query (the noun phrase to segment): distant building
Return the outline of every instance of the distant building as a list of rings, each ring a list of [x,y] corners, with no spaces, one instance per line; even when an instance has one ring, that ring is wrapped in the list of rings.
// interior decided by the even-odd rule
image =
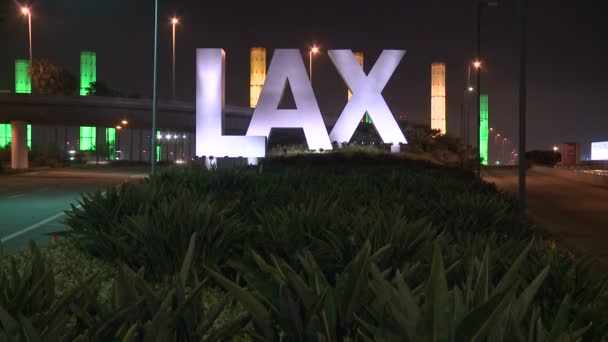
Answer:
[[[581,160],[581,153],[580,144],[572,142],[568,143],[563,143],[562,148],[562,166],[574,166],[579,164]]]

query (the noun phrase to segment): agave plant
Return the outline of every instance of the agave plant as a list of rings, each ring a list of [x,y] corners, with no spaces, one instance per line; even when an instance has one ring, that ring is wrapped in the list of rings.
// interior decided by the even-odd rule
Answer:
[[[100,301],[97,284],[98,276],[94,276],[74,288],[60,298],[55,298],[53,269],[32,242],[31,249],[31,259],[20,274],[13,261],[8,271],[3,268],[0,278],[0,341],[105,341],[112,340],[133,341],[222,341],[236,337],[252,318],[243,312],[224,317],[231,299],[225,295],[207,308],[203,294],[206,284],[198,279],[194,270],[197,236],[193,234],[180,270],[168,284],[151,284],[144,279],[143,268],[136,273],[124,265],[119,268],[109,305]]]
[[[67,323],[70,317],[69,312],[69,305],[73,297],[84,291],[96,280],[92,277],[61,297],[57,297],[55,291],[55,281],[53,269],[50,261],[45,258],[34,243],[30,241],[30,258],[22,269],[18,271],[14,257],[10,259],[10,266],[0,269],[0,341],[20,341],[24,340],[31,341],[57,341],[67,333]]]
[[[568,295],[563,301],[551,325],[547,327],[539,317],[538,308],[533,305],[533,301],[541,285],[548,275],[549,269],[545,268],[529,284],[521,284],[519,272],[533,243],[530,243],[514,262],[511,267],[496,284],[492,283],[490,272],[490,254],[488,249],[482,259],[471,264],[464,284],[449,288],[446,279],[446,271],[438,243],[435,247],[432,267],[429,278],[423,286],[412,289],[405,283],[403,276],[399,271],[390,282],[377,267],[372,267],[373,280],[370,285],[377,298],[370,307],[368,318],[359,318],[364,328],[360,331],[366,340],[401,341],[509,341],[513,340],[526,341],[579,341],[592,324],[576,328],[570,315],[571,301]]]
[[[234,296],[252,314],[256,329],[248,334],[256,340],[277,341],[281,340],[298,341],[342,341],[356,337],[357,325],[356,316],[372,299],[368,281],[368,277],[372,263],[382,258],[387,249],[381,249],[372,255],[370,242],[364,244],[355,257],[336,278],[336,283],[332,285],[326,278],[311,253],[305,253],[300,256],[300,261],[304,270],[303,274],[299,274],[281,258],[271,257],[269,261],[251,251],[258,268],[243,271],[249,288],[245,289],[215,271],[208,269],[210,276]]]
[[[125,266],[120,267],[115,284],[110,307],[106,308],[94,298],[81,298],[69,307],[76,318],[76,322],[68,339],[88,341],[100,341],[120,339],[124,341],[220,341],[237,336],[251,318],[245,313],[235,316],[222,324],[218,324],[218,318],[228,306],[230,300],[226,295],[211,307],[205,310],[203,295],[206,283],[198,279],[194,270],[197,236],[193,234],[179,273],[174,276],[170,283],[159,288],[144,280],[143,269],[135,272]]]

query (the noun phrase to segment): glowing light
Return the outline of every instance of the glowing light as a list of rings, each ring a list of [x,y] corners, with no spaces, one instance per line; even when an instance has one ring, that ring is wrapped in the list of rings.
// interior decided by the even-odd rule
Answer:
[[[31,83],[30,78],[28,74],[28,71],[30,64],[29,60],[23,60],[19,59],[15,61],[15,93],[20,94],[31,94]]]
[[[8,124],[0,124],[0,148],[4,148],[5,147],[9,144],[11,143],[11,127],[10,123],[6,123]]]
[[[116,154],[116,129],[114,128],[106,128],[105,131],[105,135],[106,147],[108,150],[108,159],[111,160],[115,160]]]
[[[313,54],[317,54],[320,51],[318,47],[317,46],[313,46],[311,49],[311,53]]]
[[[553,149],[554,152],[556,152],[560,149],[558,147],[554,145],[552,149]]]
[[[488,95],[482,94],[480,97],[480,101],[479,108],[480,112],[479,135],[479,154],[483,165],[488,165],[488,152],[489,112],[489,106]]]
[[[591,160],[608,160],[608,141],[604,141],[600,142],[592,142],[591,145]]]
[[[399,143],[408,143],[382,95],[382,91],[405,54],[405,50],[383,50],[371,71],[366,75],[351,50],[329,50],[329,56],[340,74],[354,94],[339,117],[330,134],[330,140],[341,143],[350,141],[363,115],[367,112],[384,143],[398,144]]]
[[[471,86],[469,86],[468,89],[469,92],[473,92],[474,90],[475,89]]]
[[[272,128],[303,128],[309,150],[325,149],[330,151],[332,148],[322,116],[309,81],[300,51],[293,49],[276,49],[272,58],[268,72],[268,77],[261,94],[257,107],[254,112],[246,136],[263,136],[268,137]],[[279,104],[287,83],[289,83],[297,109],[278,109]],[[262,155],[247,157],[262,157]]]
[[[255,108],[257,104],[263,87],[266,79],[266,49],[261,47],[255,47],[251,48],[250,55],[250,107]]]
[[[171,24],[175,25],[179,23],[179,19],[175,17],[174,17],[172,18],[171,19]]]
[[[21,11],[23,15],[30,15],[30,13],[31,13],[29,8],[24,6],[24,7],[21,8]]]
[[[473,65],[476,69],[480,69],[482,65],[481,61],[475,61],[473,64]]]
[[[122,120],[121,123],[123,125],[127,125],[128,123],[128,121],[126,120]]]
[[[222,124],[224,115],[224,108],[225,52],[221,49],[197,49],[196,94],[196,156],[261,157],[265,156],[265,137],[235,136],[223,136]]]
[[[118,125],[115,127],[117,130],[121,130],[122,128],[122,126]]]
[[[87,88],[89,88],[91,83],[96,82],[96,53],[88,51],[82,51],[80,58],[80,96],[87,96]]]
[[[166,134],[168,135],[165,135],[166,140],[167,139],[171,139],[172,136],[170,134]]]
[[[446,119],[446,83],[445,79],[446,71],[446,67],[445,63],[432,63],[431,68],[431,129],[439,130],[443,134],[447,134]]]
[[[80,149],[82,151],[96,150],[96,127],[80,126],[80,139],[79,143]]]
[[[27,126],[27,130],[26,137],[27,137],[26,142],[27,147],[31,150],[32,148],[32,125],[28,124]]]

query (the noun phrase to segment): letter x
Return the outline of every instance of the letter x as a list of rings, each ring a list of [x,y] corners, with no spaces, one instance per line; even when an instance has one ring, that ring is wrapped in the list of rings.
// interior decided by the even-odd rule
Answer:
[[[408,143],[400,129],[381,93],[406,52],[405,50],[384,50],[368,75],[362,69],[351,50],[329,50],[329,56],[352,93],[352,97],[345,107],[330,134],[331,141],[341,142],[349,142],[353,135],[363,116],[367,111],[384,143]]]

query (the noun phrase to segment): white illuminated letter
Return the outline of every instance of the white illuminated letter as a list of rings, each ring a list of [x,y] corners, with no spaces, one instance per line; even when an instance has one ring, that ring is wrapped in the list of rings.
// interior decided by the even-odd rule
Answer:
[[[197,49],[196,109],[196,156],[233,157],[264,157],[266,140],[265,136],[222,136],[222,129],[224,118],[225,56],[223,49]]]
[[[331,140],[340,143],[350,141],[365,112],[367,112],[371,119],[384,143],[408,143],[392,114],[381,93],[404,55],[406,50],[384,50],[368,75],[365,74],[351,50],[329,50],[329,56],[353,94],[329,135]]]
[[[247,132],[247,136],[269,136],[271,128],[303,128],[309,149],[320,149],[331,150],[332,148],[323,119],[314,95],[300,51],[296,49],[277,49],[274,53],[267,73],[267,77]],[[297,109],[277,109],[288,81],[291,88]]]

